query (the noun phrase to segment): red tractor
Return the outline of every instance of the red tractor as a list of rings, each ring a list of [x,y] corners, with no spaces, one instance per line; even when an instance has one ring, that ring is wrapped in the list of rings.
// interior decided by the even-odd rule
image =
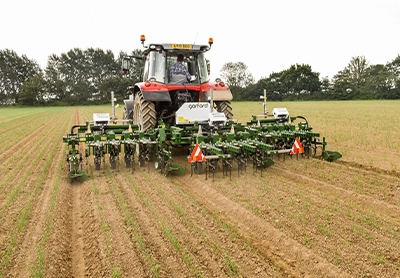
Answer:
[[[209,39],[208,45],[163,43],[154,43],[144,46],[145,36],[141,35],[141,41],[145,49],[143,57],[130,56],[123,59],[122,70],[123,74],[128,74],[130,69],[131,59],[144,59],[144,64],[142,81],[128,88],[129,92],[129,99],[125,100],[124,115],[124,119],[132,119],[134,124],[138,125],[140,130],[145,131],[156,127],[159,119],[169,126],[175,125],[178,121],[176,112],[180,109],[183,104],[192,103],[202,103],[206,102],[210,103],[216,111],[224,113],[227,119],[231,119],[233,116],[231,104],[232,94],[228,86],[218,78],[213,82],[210,81],[210,66],[205,54],[210,50],[213,43],[213,38]],[[191,76],[190,80],[183,78],[180,80],[171,77],[170,71],[172,66],[177,62],[178,55],[183,56],[184,60],[182,64],[186,67]],[[195,115],[187,122],[193,122],[197,119]]]

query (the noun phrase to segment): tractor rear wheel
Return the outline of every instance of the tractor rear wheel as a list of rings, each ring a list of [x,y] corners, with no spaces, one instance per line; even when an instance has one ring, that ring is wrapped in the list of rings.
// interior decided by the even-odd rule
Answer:
[[[230,101],[215,101],[216,107],[218,112],[223,112],[228,119],[232,119],[233,117],[232,107]]]
[[[133,122],[133,123],[138,125],[140,130],[142,131],[146,131],[155,127],[156,125],[156,114],[155,107],[154,103],[145,100],[142,93],[138,92],[135,97],[134,101]]]

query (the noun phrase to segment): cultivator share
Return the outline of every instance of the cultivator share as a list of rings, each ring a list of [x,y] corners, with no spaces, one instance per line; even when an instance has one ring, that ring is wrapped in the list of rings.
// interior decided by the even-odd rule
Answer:
[[[85,124],[73,126],[69,134],[63,137],[63,141],[69,146],[66,156],[68,167],[67,179],[71,181],[84,181],[89,176],[83,169],[83,164],[88,166],[90,157],[93,157],[94,168],[98,171],[107,159],[110,169],[117,169],[121,156],[126,167],[135,170],[135,164],[142,166],[153,164],[164,175],[185,173],[185,166],[173,162],[173,157],[179,148],[187,148],[187,160],[190,164],[191,173],[199,174],[205,172],[206,178],[221,169],[224,175],[231,175],[233,169],[237,167],[238,175],[251,165],[254,172],[260,171],[274,164],[274,159],[284,159],[289,156],[320,157],[328,161],[333,161],[341,157],[340,153],[326,150],[327,143],[324,137],[320,141],[320,134],[314,131],[303,116],[291,117],[286,108],[274,108],[269,115],[266,109],[266,95],[264,91],[264,113],[260,115],[253,115],[248,123],[240,123],[233,119],[233,114],[231,105],[232,95],[228,87],[219,78],[212,83],[209,79],[209,63],[204,55],[211,47],[214,40],[210,39],[208,45],[174,44],[150,44],[145,49],[143,57],[130,56],[123,60],[122,70],[123,74],[129,74],[131,59],[144,60],[143,81],[128,88],[129,99],[125,100],[123,120],[116,119],[113,93],[112,98],[113,117],[106,113],[93,114],[93,120],[88,120]],[[183,66],[187,69],[188,75],[176,70]],[[144,43],[145,39],[143,35],[140,40]],[[181,64],[177,68],[175,62]]]

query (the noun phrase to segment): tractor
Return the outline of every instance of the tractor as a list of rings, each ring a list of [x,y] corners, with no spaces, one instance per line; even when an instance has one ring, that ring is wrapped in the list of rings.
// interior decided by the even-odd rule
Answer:
[[[145,36],[141,35],[141,42],[145,50],[143,57],[133,56],[124,57],[122,65],[122,73],[128,76],[130,69],[132,59],[140,59],[145,61],[142,71],[142,81],[128,88],[129,99],[124,100],[125,104],[123,118],[133,120],[133,123],[138,125],[140,130],[145,131],[156,128],[159,120],[169,126],[185,124],[199,120],[194,114],[193,118],[177,119],[178,111],[181,107],[188,103],[212,103],[216,111],[222,113],[229,119],[233,118],[231,102],[232,98],[232,94],[228,86],[219,78],[212,82],[210,80],[210,64],[206,57],[206,53],[210,50],[214,40],[210,38],[207,45],[168,43],[151,43],[145,46]],[[183,64],[189,72],[192,77],[188,81],[185,76],[180,77],[170,73],[171,67],[176,63],[178,55],[183,55],[184,59]]]
[[[251,120],[245,123],[239,123],[233,117],[231,102],[232,94],[228,86],[218,78],[214,82],[210,82],[210,65],[204,54],[211,49],[214,40],[209,38],[208,45],[186,44],[150,44],[144,46],[145,38],[142,34],[141,41],[145,49],[142,56],[128,56],[122,60],[122,74],[129,75],[133,58],[145,61],[142,70],[142,81],[128,87],[129,98],[125,100],[123,120],[116,119],[114,111],[112,117],[107,113],[95,113],[92,120],[88,120],[82,125],[74,125],[63,140],[68,146],[66,158],[68,172],[67,178],[70,182],[83,181],[89,177],[83,169],[84,162],[89,168],[89,159],[92,155],[95,170],[100,170],[107,158],[110,169],[116,169],[122,153],[125,167],[135,169],[136,159],[140,167],[154,163],[155,168],[165,175],[173,174],[180,175],[186,172],[183,165],[174,162],[174,151],[185,146],[188,150],[188,160],[192,173],[199,174],[205,171],[206,177],[222,169],[224,175],[231,175],[233,167],[237,169],[239,176],[248,165],[252,165],[253,171],[260,171],[274,164],[274,158],[299,156],[308,157],[318,157],[331,162],[343,157],[339,152],[326,150],[327,141],[317,133],[303,116],[290,116],[286,108],[273,108],[271,115],[266,109],[266,93],[264,89],[264,113],[259,115],[251,115]],[[179,60],[188,71],[188,75],[175,76],[171,70],[178,59],[179,54]]]

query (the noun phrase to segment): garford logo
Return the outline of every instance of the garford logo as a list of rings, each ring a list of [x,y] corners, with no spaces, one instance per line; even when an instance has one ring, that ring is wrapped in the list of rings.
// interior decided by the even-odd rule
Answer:
[[[194,109],[201,108],[199,109],[208,108],[208,103],[198,103],[194,104],[190,104],[188,105],[189,109]]]

